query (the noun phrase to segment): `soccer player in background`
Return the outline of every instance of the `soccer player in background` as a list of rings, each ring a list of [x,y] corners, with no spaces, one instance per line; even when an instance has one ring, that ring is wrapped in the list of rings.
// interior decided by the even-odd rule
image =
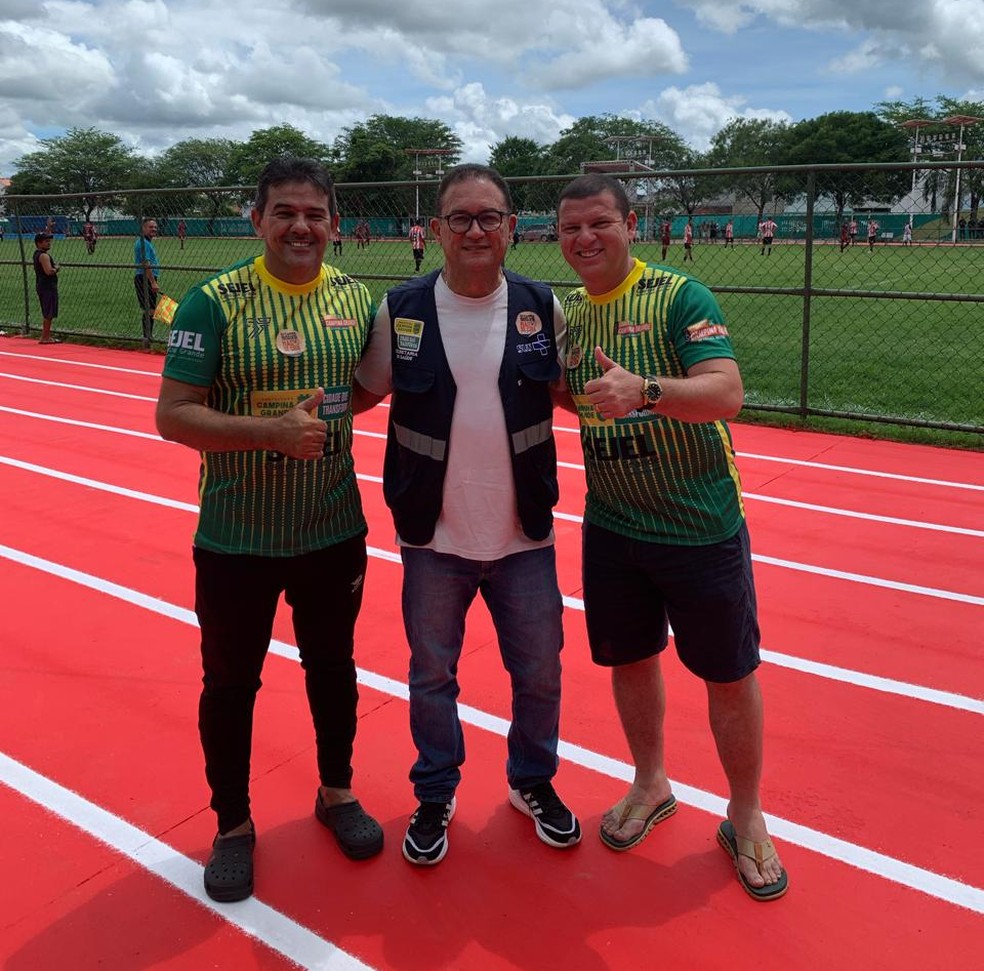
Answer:
[[[867,231],[867,239],[869,251],[873,251],[880,225],[877,221],[870,218],[869,217]]]
[[[423,259],[425,250],[425,231],[421,221],[414,220],[409,230],[409,235],[415,267],[414,272],[419,273]]]
[[[771,217],[764,220],[760,225],[760,234],[762,242],[760,255],[771,255],[772,246],[776,231],[778,227],[775,221]]]
[[[95,250],[97,239],[97,233],[94,224],[88,218],[83,225],[82,236],[86,246],[87,253],[91,255]]]

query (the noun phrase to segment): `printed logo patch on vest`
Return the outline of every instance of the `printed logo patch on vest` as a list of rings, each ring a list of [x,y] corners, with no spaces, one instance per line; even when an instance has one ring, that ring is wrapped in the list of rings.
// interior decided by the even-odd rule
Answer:
[[[523,311],[518,314],[515,323],[517,331],[520,335],[527,336],[532,336],[542,331],[543,327],[542,321],[536,313],[531,311]]]
[[[405,361],[413,360],[420,351],[424,322],[421,320],[399,317],[392,322],[396,339],[396,347],[395,354],[397,359]]]
[[[549,356],[550,342],[546,335],[540,334],[531,341],[517,345],[516,349],[519,354],[539,353],[543,357]]]

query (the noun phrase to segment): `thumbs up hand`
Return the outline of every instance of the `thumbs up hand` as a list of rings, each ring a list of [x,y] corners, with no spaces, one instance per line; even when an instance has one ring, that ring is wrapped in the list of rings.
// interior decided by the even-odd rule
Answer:
[[[607,356],[604,352],[601,347],[596,347],[594,351],[594,357],[597,364],[601,367],[602,371],[606,373],[614,368],[618,367],[617,363]]]
[[[643,378],[626,370],[605,354],[601,347],[596,347],[594,351],[595,362],[602,368],[602,376],[586,382],[585,391],[591,403],[602,418],[611,419],[624,417],[632,411],[642,406],[642,396]]]
[[[320,387],[314,394],[275,420],[281,424],[278,430],[278,451],[292,458],[306,460],[322,458],[327,435],[327,423],[316,417],[318,409],[324,399],[324,390]]]

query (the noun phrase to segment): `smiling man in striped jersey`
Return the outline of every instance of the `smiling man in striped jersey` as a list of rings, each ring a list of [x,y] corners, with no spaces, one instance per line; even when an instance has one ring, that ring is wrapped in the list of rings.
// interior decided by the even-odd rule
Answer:
[[[208,895],[226,903],[252,894],[255,832],[250,811],[249,784],[253,706],[281,592],[290,608],[314,727],[319,778],[315,812],[349,858],[362,860],[382,850],[383,832],[350,791],[357,697],[352,635],[362,600],[366,562],[366,529],[351,453],[353,375],[367,341],[374,308],[367,288],[321,261],[339,220],[331,177],[318,161],[283,157],[267,165],[260,177],[251,222],[264,243],[264,255],[239,262],[191,289],[180,304],[172,323],[157,413],[161,435],[201,451],[200,518],[194,539],[195,593],[204,674],[198,726],[219,830],[204,877]]]
[[[769,837],[758,797],[762,759],[762,702],[755,671],[759,663],[759,638],[749,542],[730,433],[724,420],[740,411],[744,391],[721,310],[709,289],[684,273],[634,260],[629,250],[638,223],[622,184],[609,176],[590,174],[577,178],[561,192],[558,213],[561,250],[584,285],[568,294],[564,307],[568,325],[567,387],[580,422],[588,490],[583,533],[584,600],[589,641],[594,662],[612,669],[613,694],[636,767],[629,793],[604,816],[599,836],[611,849],[626,850],[640,843],[655,825],[677,809],[663,762],[664,689],[659,655],[666,646],[671,623],[679,657],[706,685],[711,727],[731,792],[726,820],[719,827],[718,840],[733,859],[742,887],[757,900],[772,900],[786,892],[787,878]]]

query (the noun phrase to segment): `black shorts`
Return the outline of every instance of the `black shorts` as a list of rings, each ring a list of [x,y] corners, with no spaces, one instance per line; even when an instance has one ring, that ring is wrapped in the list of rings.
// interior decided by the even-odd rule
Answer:
[[[138,303],[141,309],[145,311],[155,311],[159,293],[151,288],[149,282],[142,276],[135,276],[134,281]]]
[[[679,658],[692,673],[707,681],[723,684],[740,680],[758,668],[760,639],[748,531],[744,522],[734,537],[720,543],[701,546],[682,546],[638,541],[585,522],[583,529],[584,599],[589,642],[593,660],[599,665],[612,667],[646,660],[666,648],[671,624]]]
[[[763,236],[763,245],[772,245],[774,236]]]
[[[54,319],[58,314],[58,293],[57,289],[52,289],[48,290],[37,290],[43,319]]]

